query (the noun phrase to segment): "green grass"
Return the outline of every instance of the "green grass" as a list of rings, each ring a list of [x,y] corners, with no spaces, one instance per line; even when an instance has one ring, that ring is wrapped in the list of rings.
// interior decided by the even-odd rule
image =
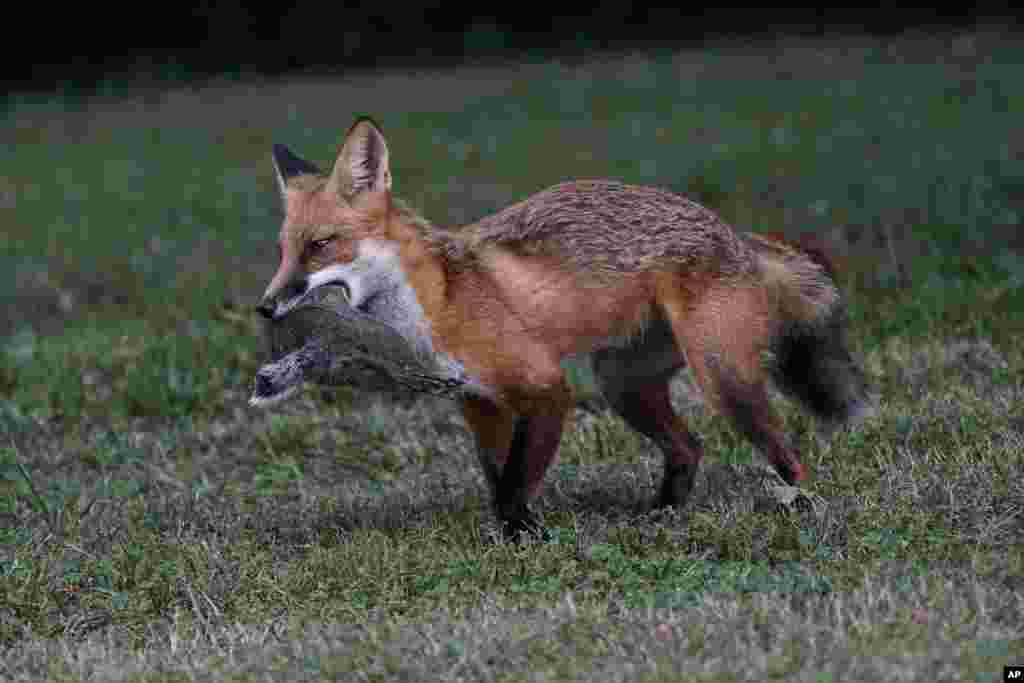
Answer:
[[[1007,663],[1024,661],[1022,514],[1024,507],[1024,344],[1024,259],[1018,239],[1024,152],[1016,127],[1024,107],[1015,89],[1020,47],[982,34],[972,54],[961,40],[851,41],[619,58],[579,65],[534,64],[507,71],[367,75],[336,83],[217,84],[93,99],[8,97],[3,107],[0,272],[5,340],[0,353],[0,677],[15,680],[307,680],[363,674],[366,679],[579,680],[988,680]],[[879,412],[861,428],[818,443],[814,422],[787,406],[782,409],[812,478],[800,491],[776,488],[750,448],[680,380],[675,399],[708,450],[692,504],[682,511],[648,511],[661,471],[657,449],[594,403],[577,414],[538,505],[555,540],[520,547],[499,543],[468,433],[451,405],[429,400],[392,404],[353,391],[310,390],[271,413],[244,404],[263,348],[250,306],[273,271],[279,206],[269,161],[269,143],[279,140],[326,166],[348,121],[369,112],[384,124],[399,192],[440,224],[461,224],[565,177],[606,176],[665,186],[696,196],[743,230],[818,231],[840,247],[855,343],[880,394]],[[592,393],[586,367],[569,366],[574,384]]]

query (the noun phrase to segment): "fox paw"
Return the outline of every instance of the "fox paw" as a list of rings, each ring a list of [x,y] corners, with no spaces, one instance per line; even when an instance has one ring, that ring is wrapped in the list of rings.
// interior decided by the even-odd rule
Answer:
[[[520,544],[525,537],[545,542],[552,540],[550,534],[544,527],[535,513],[524,506],[510,514],[502,515],[501,529],[504,540]]]
[[[683,507],[688,500],[693,488],[698,466],[697,464],[684,464],[667,468],[664,477],[660,491],[654,502],[654,509],[668,507]]]

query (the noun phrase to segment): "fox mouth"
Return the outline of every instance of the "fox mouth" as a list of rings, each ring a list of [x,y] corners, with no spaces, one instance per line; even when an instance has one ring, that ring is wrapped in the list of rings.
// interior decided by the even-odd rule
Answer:
[[[352,291],[350,286],[342,280],[332,280],[307,289],[302,293],[278,306],[273,317],[273,321],[277,322],[288,316],[292,311],[305,305],[315,293],[322,293],[329,288],[337,290],[346,305],[352,306]]]

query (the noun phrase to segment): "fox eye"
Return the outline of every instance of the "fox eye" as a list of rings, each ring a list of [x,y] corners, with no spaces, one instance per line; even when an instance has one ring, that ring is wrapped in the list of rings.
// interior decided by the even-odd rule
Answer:
[[[328,244],[334,240],[333,236],[326,238],[315,240],[310,243],[310,247],[313,253],[317,253],[323,250]]]

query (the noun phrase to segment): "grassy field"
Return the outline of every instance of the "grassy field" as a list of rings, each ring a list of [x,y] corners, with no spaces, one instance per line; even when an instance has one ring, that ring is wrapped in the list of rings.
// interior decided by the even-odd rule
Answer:
[[[341,74],[338,79],[184,85],[90,96],[9,96],[2,102],[0,201],[0,449],[0,680],[317,680],[968,681],[1000,680],[1003,665],[1024,662],[1024,146],[1019,40],[990,33],[934,38],[846,39],[448,70]],[[580,408],[538,505],[555,539],[519,547],[500,543],[465,425],[450,404],[429,399],[394,404],[352,391],[311,389],[271,413],[245,404],[264,347],[252,307],[276,266],[273,241],[281,215],[269,161],[273,141],[327,166],[345,129],[357,114],[374,114],[388,135],[396,191],[440,224],[460,225],[566,177],[608,177],[669,187],[702,200],[742,230],[814,231],[842,257],[855,343],[880,396],[878,413],[860,428],[819,444],[811,419],[783,408],[812,477],[800,491],[783,489],[724,420],[707,412],[684,374],[674,385],[674,400],[702,435],[707,452],[694,499],[683,511],[648,511],[660,474],[660,454],[593,399]],[[590,394],[586,368],[569,368],[584,398]]]

